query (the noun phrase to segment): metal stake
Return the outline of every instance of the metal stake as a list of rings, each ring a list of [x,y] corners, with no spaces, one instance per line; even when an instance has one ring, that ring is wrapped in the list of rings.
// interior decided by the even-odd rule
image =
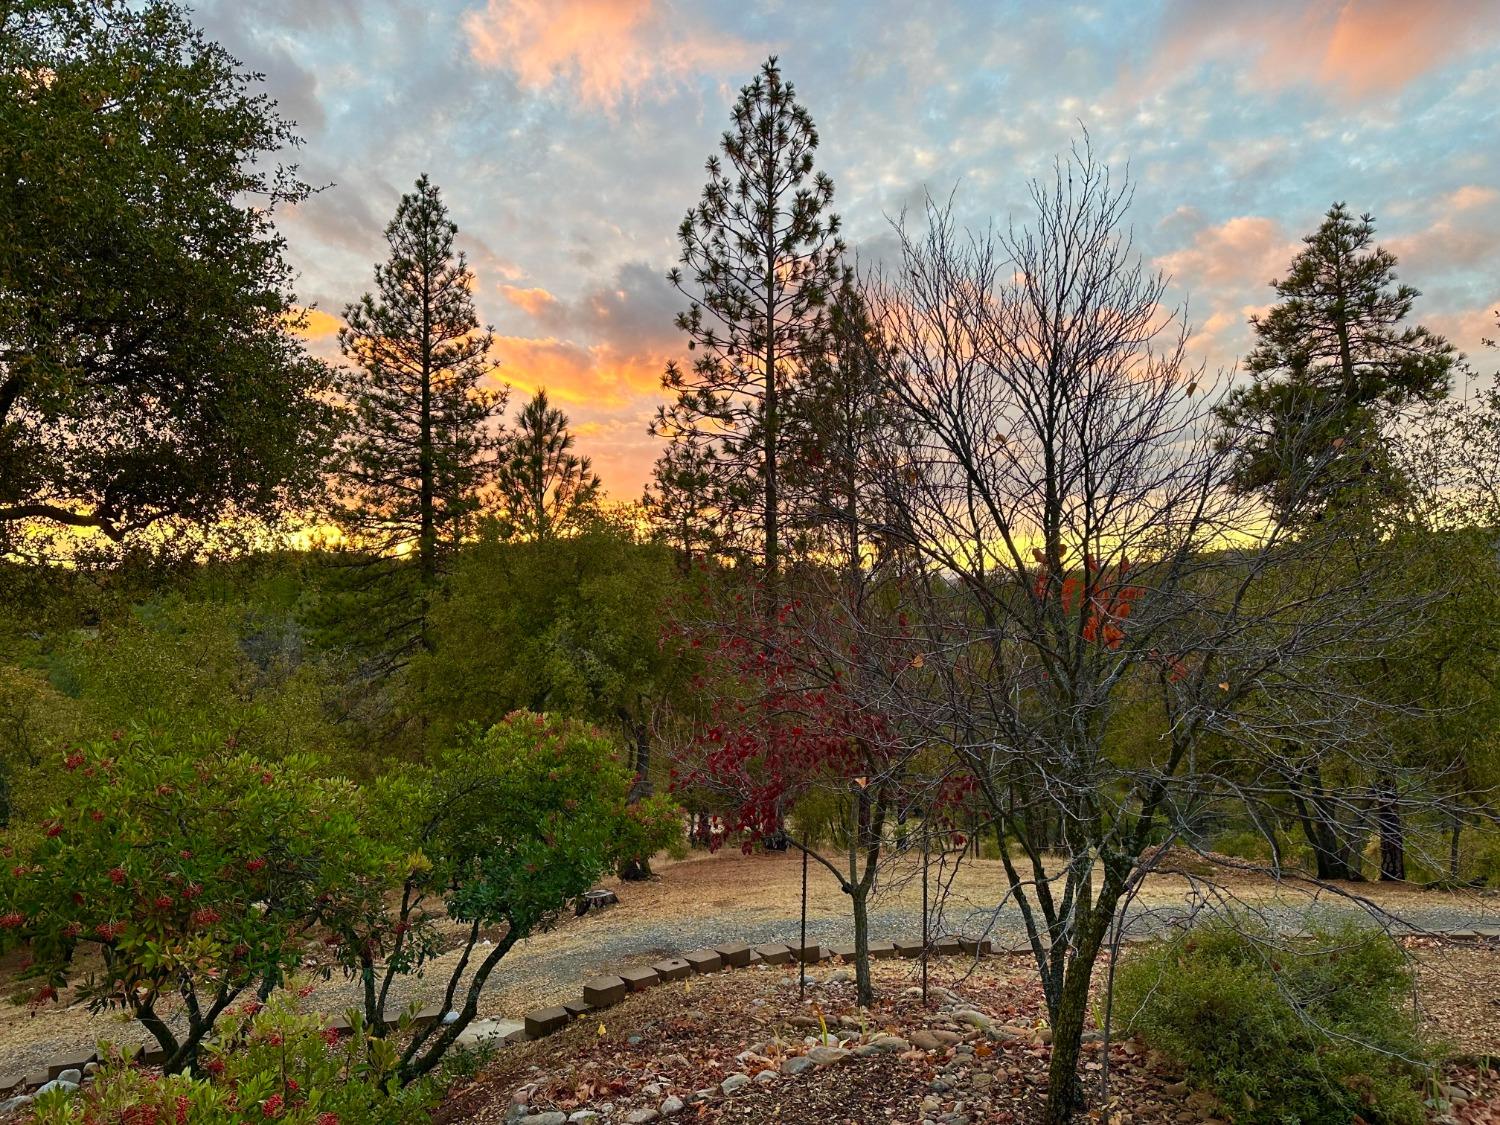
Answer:
[[[924,1008],[928,1005],[928,949],[930,940],[929,927],[929,886],[928,877],[930,808],[923,821],[922,896],[922,1001]]]
[[[808,851],[803,846],[802,853],[801,916],[801,930],[799,954],[799,999],[805,999],[806,973],[806,962],[805,958],[807,930]]]

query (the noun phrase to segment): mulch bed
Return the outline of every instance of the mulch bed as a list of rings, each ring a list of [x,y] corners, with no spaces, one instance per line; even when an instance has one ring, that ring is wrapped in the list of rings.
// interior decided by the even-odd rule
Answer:
[[[1018,957],[980,963],[933,962],[929,1006],[923,1007],[912,961],[876,963],[877,1003],[868,1013],[857,1009],[848,969],[824,965],[812,970],[806,1000],[798,999],[796,968],[754,968],[660,986],[601,1013],[590,1013],[551,1038],[501,1050],[476,1080],[454,1088],[436,1116],[437,1123],[523,1121],[547,1113],[596,1112],[598,1122],[660,1119],[687,1122],[777,1122],[785,1125],[1019,1123],[1035,1121],[1045,1097],[1050,1048],[1033,967]],[[1129,1040],[1110,1046],[1108,1098],[1097,1098],[1086,1119],[1122,1125],[1140,1122],[1215,1122],[1222,1112],[1211,1097],[1190,1090],[1169,1061]],[[1454,1065],[1442,1073],[1447,1098],[1433,1105],[1433,1121],[1500,1125],[1500,1076],[1477,1065]],[[1101,1043],[1086,1043],[1085,1078],[1098,1089],[1106,1061]],[[829,1036],[843,1036],[846,1053],[820,1051],[826,1026]],[[820,1062],[790,1062],[803,1054]]]

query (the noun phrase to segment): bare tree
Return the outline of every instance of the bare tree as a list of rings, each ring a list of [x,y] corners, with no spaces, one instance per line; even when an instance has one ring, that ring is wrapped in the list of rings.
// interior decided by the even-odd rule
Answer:
[[[899,223],[900,261],[870,283],[869,300],[894,362],[887,392],[906,417],[898,439],[877,464],[883,492],[872,534],[906,559],[890,586],[922,645],[910,661],[861,663],[863,689],[900,708],[895,719],[912,739],[953,748],[991,810],[1009,885],[1037,964],[1053,1033],[1047,1121],[1068,1121],[1085,1100],[1077,1071],[1095,964],[1163,843],[1189,834],[1196,815],[1217,800],[1263,804],[1285,796],[1284,778],[1311,754],[1323,763],[1360,752],[1359,725],[1366,706],[1330,672],[1352,637],[1377,646],[1407,625],[1370,569],[1356,575],[1329,555],[1317,524],[1303,521],[1296,487],[1277,513],[1230,487],[1236,450],[1214,424],[1215,394],[1188,358],[1186,311],[1167,306],[1168,279],[1141,264],[1124,225],[1131,196],[1084,143],[1031,191],[1036,214],[1029,227],[965,236],[947,206],[929,203],[924,230]],[[887,651],[891,638],[873,635],[859,650]]]

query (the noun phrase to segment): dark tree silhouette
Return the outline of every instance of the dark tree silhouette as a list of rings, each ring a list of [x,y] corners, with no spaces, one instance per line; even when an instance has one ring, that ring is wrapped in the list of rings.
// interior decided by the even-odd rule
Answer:
[[[392,597],[384,618],[388,652],[401,653],[424,641],[426,590],[436,581],[444,562],[481,507],[482,490],[495,479],[498,422],[509,390],[482,385],[495,366],[490,357],[492,333],[479,325],[472,298],[473,277],[463,253],[454,249],[456,231],[436,187],[424,175],[403,199],[386,231],[390,257],[375,267],[376,292],[347,307],[339,345],[353,365],[339,381],[352,421],[338,448],[336,518],[357,553],[385,564],[413,556],[419,580],[416,593]],[[390,566],[377,566],[373,574],[391,574]]]
[[[540,389],[518,416],[512,431],[501,441],[497,483],[509,530],[527,539],[549,539],[577,524],[592,509],[599,496],[601,480],[593,471],[591,460],[572,453],[575,440],[565,413],[550,404],[544,389]]]
[[[716,155],[707,162],[708,182],[697,207],[688,212],[679,229],[682,268],[671,272],[669,281],[691,300],[676,320],[697,356],[689,368],[670,364],[663,380],[676,399],[659,410],[652,432],[671,443],[656,467],[656,502],[666,524],[693,522],[704,545],[757,558],[765,571],[768,613],[775,614],[782,552],[784,429],[789,397],[822,343],[828,301],[847,272],[837,216],[831,213],[833,182],[813,167],[819,134],[772,56],[753,82],[743,88],[733,111],[733,126],[721,139],[724,162]]]
[[[1385,465],[1380,443],[1382,413],[1410,402],[1431,402],[1446,396],[1452,371],[1461,358],[1447,341],[1420,326],[1404,326],[1419,292],[1396,281],[1396,257],[1373,244],[1374,220],[1368,213],[1355,219],[1341,203],[1334,205],[1291,264],[1287,277],[1272,283],[1279,299],[1267,315],[1252,319],[1257,344],[1245,362],[1254,382],[1232,392],[1219,414],[1242,448],[1236,464],[1236,481],[1240,488],[1260,492],[1280,511],[1321,512],[1352,484],[1379,471]]]
[[[118,542],[153,524],[204,529],[240,518],[272,518],[308,500],[320,479],[332,415],[324,400],[330,374],[291,332],[300,316],[273,216],[278,204],[305,199],[309,186],[271,157],[300,140],[235,59],[191,25],[183,9],[169,2],[23,0],[0,9],[0,364],[0,547],[38,531],[85,527]]]

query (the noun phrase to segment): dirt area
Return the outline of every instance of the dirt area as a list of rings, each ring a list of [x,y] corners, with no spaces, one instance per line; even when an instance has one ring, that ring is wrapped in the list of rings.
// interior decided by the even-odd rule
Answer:
[[[656,879],[646,883],[604,883],[618,891],[620,903],[577,919],[567,913],[552,930],[536,934],[513,950],[493,975],[480,1009],[483,1016],[518,1016],[528,1009],[576,997],[582,982],[604,971],[640,965],[695,948],[738,939],[757,943],[798,936],[801,864],[795,854],[774,855],[729,852],[655,861]],[[1281,926],[1296,927],[1309,908],[1344,911],[1360,909],[1336,894],[1307,895],[1295,887],[1225,870],[1211,872],[1195,862],[1187,875],[1153,876],[1132,910],[1132,931],[1142,935],[1161,928],[1195,904],[1234,902],[1254,909]],[[118,1042],[142,1042],[140,1030],[116,1016],[65,1004],[36,1011],[0,1002],[0,1074],[26,1074],[104,1038]],[[1020,918],[1012,905],[996,910],[1004,895],[1004,870],[998,861],[970,859],[953,869],[934,863],[929,881],[943,911],[934,932],[989,933],[1001,947],[1021,942]],[[1428,892],[1401,886],[1362,885],[1356,889],[1383,909],[1415,926],[1446,929],[1500,923],[1500,900],[1455,892]],[[916,859],[891,873],[871,912],[872,934],[883,939],[920,936],[922,895]],[[809,940],[832,944],[850,940],[848,902],[829,873],[813,864],[809,876]],[[422,977],[404,981],[396,994],[400,1004],[426,1003],[439,997],[452,963],[445,957],[430,965]],[[355,1002],[356,990],[338,975],[318,983],[310,1004],[336,1014]]]
[[[907,1125],[923,1120],[1016,1123],[1034,1121],[1045,1096],[1050,1043],[1034,973],[1023,957],[988,959],[976,967],[954,960],[933,962],[929,1005],[923,1006],[915,962],[876,963],[877,1003],[867,1012],[855,1008],[847,970],[825,964],[813,969],[814,986],[800,999],[795,968],[751,968],[658,987],[601,1013],[591,1013],[551,1038],[501,1050],[476,1080],[451,1091],[437,1122],[503,1123],[523,1103],[531,1113],[594,1111],[600,1122],[647,1120],[664,1111],[698,1122],[774,1122],[797,1125],[885,1122]],[[1170,1062],[1131,1041],[1087,1044],[1083,1073],[1097,1097],[1088,1119],[1113,1123],[1213,1122],[1225,1116],[1212,1097],[1188,1088]],[[1434,1091],[1431,1120],[1464,1123],[1500,1122],[1500,1075],[1459,1061],[1443,1068]],[[1471,953],[1452,961],[1444,951],[1422,950],[1423,980],[1482,970],[1487,981],[1500,971],[1500,953]],[[1469,1045],[1477,1050],[1500,1050],[1500,1009],[1491,1005],[1484,1023],[1468,1026]],[[844,1037],[839,1049],[823,1050],[827,1034]]]

